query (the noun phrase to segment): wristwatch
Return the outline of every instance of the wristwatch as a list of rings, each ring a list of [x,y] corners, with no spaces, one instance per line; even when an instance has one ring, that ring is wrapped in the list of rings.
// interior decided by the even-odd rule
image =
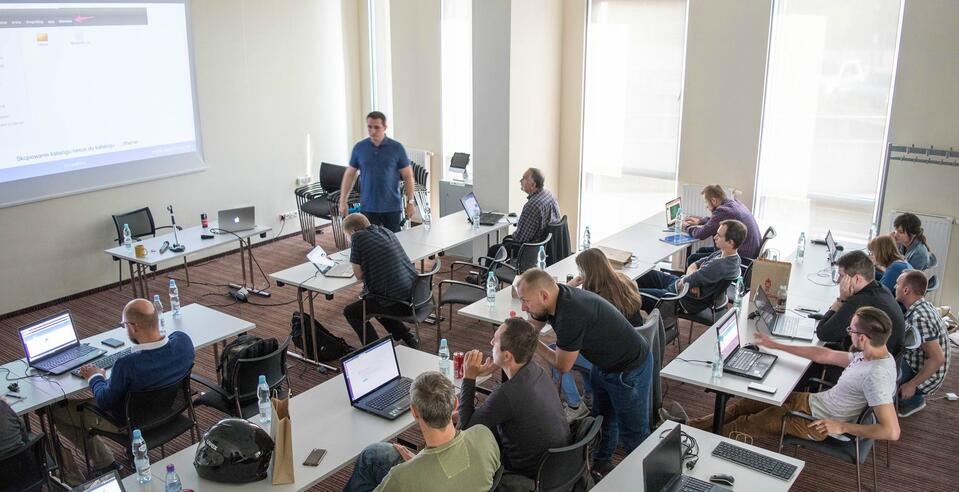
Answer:
[[[411,198],[407,200],[407,204],[411,205],[415,205],[415,199]]]

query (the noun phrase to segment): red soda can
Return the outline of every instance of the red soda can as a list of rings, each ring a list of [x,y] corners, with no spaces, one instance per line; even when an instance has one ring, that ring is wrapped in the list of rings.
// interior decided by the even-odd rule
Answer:
[[[510,310],[509,313],[509,317],[511,318],[516,317],[516,311],[514,310]]]
[[[454,379],[462,379],[464,376],[464,362],[465,354],[462,352],[454,352],[453,356],[454,368]]]
[[[206,213],[201,213],[201,224],[204,229],[209,227],[208,217]]]

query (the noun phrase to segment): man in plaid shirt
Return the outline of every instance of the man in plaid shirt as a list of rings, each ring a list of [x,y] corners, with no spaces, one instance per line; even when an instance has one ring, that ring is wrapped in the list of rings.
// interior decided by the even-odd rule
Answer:
[[[921,339],[921,344],[917,349],[905,351],[901,369],[900,385],[900,396],[898,412],[899,417],[907,417],[925,408],[925,398],[939,389],[948,371],[950,358],[950,345],[946,326],[935,307],[923,297],[927,288],[927,280],[923,273],[917,270],[906,270],[898,278],[896,284],[896,299],[906,307],[905,320],[907,332],[915,330]]]
[[[550,191],[544,188],[544,176],[538,168],[529,168],[523,175],[520,181],[521,188],[527,195],[527,202],[524,206],[516,224],[516,230],[510,235],[504,238],[502,245],[507,247],[511,258],[521,244],[540,241],[545,238],[548,224],[559,221],[561,217],[557,200]],[[488,256],[494,257],[501,244],[496,244],[489,249]]]

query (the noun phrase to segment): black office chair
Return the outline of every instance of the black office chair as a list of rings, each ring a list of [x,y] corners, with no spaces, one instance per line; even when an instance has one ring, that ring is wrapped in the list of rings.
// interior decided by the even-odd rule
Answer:
[[[663,326],[663,330],[662,345],[665,346],[675,340],[678,352],[682,351],[677,320],[677,313],[680,309],[678,305],[679,300],[687,294],[689,289],[688,284],[684,284],[683,289],[678,293],[661,297],[657,297],[647,293],[640,291],[641,297],[648,298],[655,301],[654,308],[647,314],[651,317],[653,312],[659,311],[660,319]]]
[[[433,278],[441,267],[441,262],[437,259],[430,271],[423,273],[418,273],[414,281],[408,298],[402,299],[367,292],[359,297],[363,302],[363,323],[364,329],[362,342],[364,346],[374,340],[366,340],[366,322],[373,318],[393,319],[401,322],[414,324],[416,336],[420,336],[419,327],[431,314],[438,311],[433,295]],[[370,298],[387,301],[409,308],[409,314],[397,315],[372,312],[368,311],[366,300]],[[440,326],[437,322],[437,342],[436,350],[439,351]]]
[[[47,459],[45,448],[45,433],[29,435],[26,442],[19,447],[0,456],[0,477],[4,477],[0,483],[0,492],[29,491],[42,490],[45,486],[47,490],[58,490],[53,488],[50,479],[50,464]]]
[[[564,447],[549,449],[540,462],[534,491],[553,492],[576,490],[587,490],[593,486],[590,468],[590,459],[592,448],[599,439],[604,416],[588,417],[573,421],[570,425],[571,429],[572,444]]]
[[[455,266],[468,266],[477,268],[478,285],[473,283],[453,280],[442,280],[438,286],[438,308],[441,309],[445,305],[449,305],[449,331],[453,328],[452,318],[454,305],[469,305],[484,299],[486,295],[486,281],[489,270],[494,272],[507,260],[507,249],[500,245],[495,258],[482,257],[488,261],[482,264],[475,264],[467,262],[455,261],[451,266],[451,277]]]
[[[192,402],[194,406],[205,406],[214,408],[232,417],[247,419],[259,412],[257,395],[258,375],[265,375],[272,394],[280,390],[284,382],[290,390],[286,363],[286,359],[290,338],[288,338],[274,351],[258,358],[237,359],[231,379],[234,383],[234,391],[230,392],[220,384],[197,374],[191,376],[192,380],[203,385],[210,390],[204,392]]]
[[[92,412],[100,418],[108,421],[118,428],[118,432],[111,432],[98,429],[84,429],[84,433],[87,437],[102,436],[111,440],[125,448],[128,457],[132,461],[130,445],[133,429],[140,429],[149,449],[161,448],[161,456],[165,457],[165,444],[187,431],[191,432],[191,444],[200,436],[192,401],[191,378],[192,366],[180,380],[166,386],[150,390],[130,392],[126,395],[124,407],[125,421],[118,421],[94,404],[87,403],[80,406],[83,410]],[[85,461],[88,473],[91,469],[86,438],[83,444]]]
[[[548,234],[543,240],[537,242],[525,243],[520,245],[515,256],[504,263],[494,272],[501,283],[512,284],[516,276],[520,275],[528,269],[536,266],[538,253],[541,246],[545,248],[552,238],[552,234]],[[549,256],[547,252],[547,265],[549,261]]]
[[[935,254],[930,253],[929,259],[929,263],[923,273],[927,276],[928,284],[926,292],[931,293],[937,291],[940,287],[940,283],[937,276],[935,274],[935,270],[938,264],[938,260]]]
[[[647,341],[650,351],[653,357],[652,385],[650,393],[651,400],[650,415],[659,415],[659,410],[662,406],[662,387],[660,373],[665,350],[665,344],[664,339],[665,335],[661,316],[659,309],[653,309],[641,326],[635,327],[636,331]],[[650,431],[655,428],[655,418],[650,418]]]
[[[164,229],[173,229],[174,225],[156,227],[150,207],[144,207],[133,211],[112,215],[112,219],[115,225],[117,236],[116,240],[118,245],[123,245],[123,225],[127,224],[130,229],[132,237],[135,241],[147,236],[154,237],[157,231]],[[122,289],[122,263],[118,263],[118,289]],[[189,277],[187,260],[184,255],[183,261],[187,284],[189,284]],[[131,280],[133,277],[133,266],[131,263],[130,268],[130,272]],[[156,266],[153,266],[149,270],[156,272]],[[113,256],[113,260],[119,262],[119,258]]]
[[[690,326],[687,344],[691,343],[693,329],[693,324],[702,324],[708,326],[712,325],[727,311],[729,302],[727,296],[727,289],[734,280],[724,280],[719,282],[716,290],[712,297],[711,303],[709,307],[700,311],[693,313],[688,312],[683,299],[678,299],[678,308],[675,315],[679,318],[690,321]]]
[[[552,237],[545,247],[547,255],[547,266],[551,265],[568,257],[572,253],[571,244],[567,220],[567,216],[564,215],[559,221],[548,224],[546,231]]]
[[[347,167],[325,162],[321,162],[319,173],[319,182],[306,185],[295,190],[303,238],[307,242],[314,246],[316,245],[316,235],[315,218],[331,220],[331,205],[329,199],[329,195],[339,190],[341,186],[343,177]]]

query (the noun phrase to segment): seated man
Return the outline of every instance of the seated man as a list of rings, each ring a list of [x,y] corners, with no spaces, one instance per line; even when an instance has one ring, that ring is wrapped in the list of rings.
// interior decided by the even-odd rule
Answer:
[[[848,348],[851,343],[847,330],[853,316],[860,307],[867,306],[878,308],[888,316],[892,324],[892,332],[887,342],[889,351],[895,358],[901,354],[904,331],[904,323],[902,311],[892,294],[875,280],[875,267],[868,255],[861,250],[848,252],[836,260],[836,264],[839,271],[839,297],[823,315],[817,326],[816,333],[819,339],[825,342],[841,342],[843,348]]]
[[[796,417],[785,419],[785,433],[804,439],[822,441],[829,435],[851,434],[870,439],[898,441],[900,430],[893,401],[896,384],[896,362],[886,348],[886,341],[891,331],[891,322],[883,312],[875,308],[863,307],[857,310],[848,331],[852,339],[854,352],[832,350],[824,347],[780,344],[757,331],[756,336],[759,345],[797,355],[821,363],[845,368],[836,385],[819,393],[793,391],[780,407],[745,398],[738,399],[726,410],[722,436],[739,433],[757,437],[779,437],[783,416],[792,411],[802,412],[816,419],[812,422]],[[878,422],[870,425],[859,425],[854,422],[868,406],[874,410]],[[712,430],[712,415],[688,421],[691,426],[705,430]],[[681,421],[686,417],[680,407],[675,407],[680,415],[666,415]]]
[[[27,436],[24,424],[18,415],[13,410],[5,398],[0,397],[0,456],[19,448],[27,441]]]
[[[488,492],[492,486],[494,476],[500,466],[500,453],[493,433],[485,426],[478,426],[462,431],[456,430],[451,418],[457,410],[456,388],[450,380],[437,371],[422,373],[414,380],[410,392],[412,414],[426,442],[426,448],[416,454],[400,444],[378,443],[366,447],[357,459],[352,476],[343,491],[427,491]]]
[[[117,427],[89,411],[81,409],[81,405],[92,402],[118,422],[125,422],[125,400],[128,393],[163,387],[181,380],[190,370],[194,362],[194,348],[192,340],[186,333],[176,331],[167,336],[160,334],[158,314],[151,302],[145,299],[135,299],[125,306],[120,324],[126,328],[129,339],[134,344],[130,354],[117,359],[108,380],[104,370],[89,364],[80,367],[80,375],[87,380],[93,395],[92,399],[68,400],[54,407],[53,414],[58,430],[79,449],[83,449],[83,428],[117,432]],[[90,457],[94,467],[98,472],[115,466],[113,454],[97,436],[87,442]],[[64,468],[64,477],[70,485],[75,486],[85,482],[72,456],[67,453],[61,453],[61,463]]]
[[[686,313],[696,313],[710,307],[714,296],[724,281],[734,280],[741,275],[740,258],[737,251],[747,234],[746,227],[739,220],[725,220],[720,225],[714,237],[715,244],[719,249],[689,266],[684,276],[680,277],[667,273],[654,270],[646,273],[637,280],[640,291],[658,298],[680,292],[684,288],[684,284],[689,286],[689,292],[678,301],[680,306]],[[656,300],[643,296],[643,308],[648,314],[654,308]]]
[[[762,238],[760,229],[754,217],[745,205],[733,198],[727,198],[726,194],[721,185],[716,184],[706,186],[701,193],[711,214],[708,218],[691,216],[686,218],[683,225],[686,233],[698,239],[706,239],[715,235],[724,220],[736,220],[745,225],[747,233],[738,250],[741,257],[750,261],[754,260],[758,256]],[[718,246],[701,248],[686,261],[688,266],[716,251]]]
[[[951,351],[947,328],[935,307],[923,297],[928,286],[926,277],[919,270],[907,270],[898,277],[896,285],[896,299],[906,307],[905,320],[906,328],[917,332],[922,342],[918,348],[906,351],[901,366],[899,412],[899,417],[907,417],[925,408],[925,397],[937,391],[942,385],[950,365]]]
[[[538,331],[526,320],[515,317],[508,319],[496,330],[492,339],[492,359],[484,361],[481,351],[473,350],[465,355],[459,427],[464,430],[482,424],[494,431],[502,449],[502,461],[505,469],[535,480],[540,462],[548,449],[570,445],[570,433],[562,405],[550,376],[543,368],[531,361],[538,344]],[[481,407],[474,408],[475,382],[477,377],[489,374],[498,369],[505,371],[508,380],[496,388]],[[519,478],[517,485],[531,486],[533,482]],[[501,485],[512,484],[514,476],[507,480],[505,475]],[[516,490],[531,490],[520,486]]]
[[[544,176],[538,168],[529,168],[523,175],[520,181],[522,191],[527,194],[527,200],[517,221],[515,230],[512,234],[505,237],[502,244],[506,246],[512,258],[519,246],[525,243],[536,242],[543,240],[547,233],[547,226],[551,223],[559,221],[561,217],[557,200],[549,190],[544,188]],[[494,257],[500,244],[496,244],[490,247],[487,257]]]
[[[398,299],[408,300],[417,273],[410,259],[392,232],[384,227],[370,224],[369,220],[361,213],[354,213],[346,217],[343,222],[344,231],[351,236],[352,245],[350,261],[356,278],[364,282],[364,292],[382,295]],[[361,343],[371,343],[379,338],[371,323],[365,322],[365,338],[364,340],[363,301],[359,300],[346,306],[343,311],[345,317],[356,333]],[[419,348],[419,338],[400,321],[382,318],[377,318],[395,340],[403,340],[410,348]],[[367,313],[407,315],[411,312],[408,307],[370,296],[366,301]]]

